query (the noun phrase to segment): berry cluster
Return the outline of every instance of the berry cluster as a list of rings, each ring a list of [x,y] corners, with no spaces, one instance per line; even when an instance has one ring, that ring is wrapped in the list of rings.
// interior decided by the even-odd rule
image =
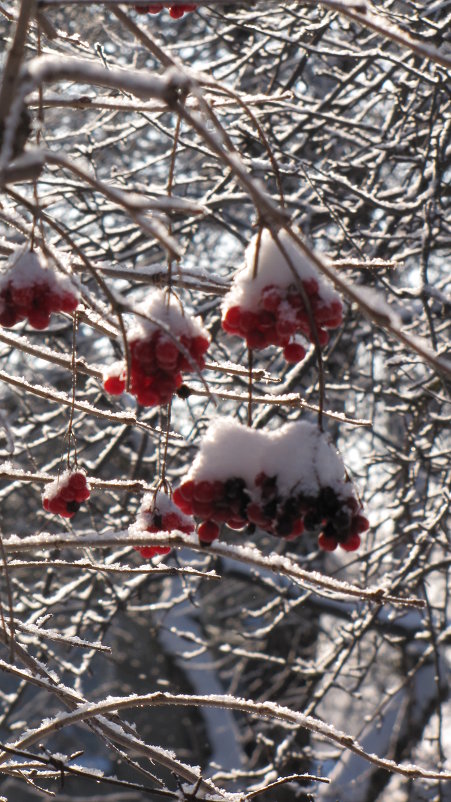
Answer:
[[[154,323],[141,324],[131,332],[129,338],[130,360],[130,391],[142,406],[154,406],[167,404],[183,383],[182,372],[191,372],[204,369],[205,361],[204,357],[209,345],[208,333],[203,329],[198,320],[182,314],[180,308],[173,303],[169,305],[162,292],[155,291],[146,309],[149,318],[160,320],[171,332],[172,337]],[[109,394],[120,395],[126,388],[125,363],[117,362],[108,368],[104,375],[104,388]]]
[[[129,529],[130,536],[146,532],[153,533],[177,530],[190,535],[195,529],[194,521],[180,511],[170,498],[158,490],[155,494],[151,493],[145,495],[140,508],[136,522]],[[142,547],[133,547],[145,558],[151,558],[157,555],[163,555],[169,553],[171,549],[167,546],[144,546]]]
[[[0,279],[0,326],[11,327],[27,318],[30,324],[34,329],[42,330],[48,327],[52,313],[61,312],[72,313],[78,306],[78,297],[74,287],[68,280],[59,278],[48,268],[42,266],[37,255],[33,252],[26,252],[21,254],[10,270]]]
[[[173,499],[184,513],[194,515],[202,521],[198,528],[199,541],[208,544],[218,537],[221,523],[225,523],[231,528],[252,533],[257,526],[274,536],[290,540],[299,537],[304,531],[317,535],[320,549],[332,551],[339,545],[346,551],[356,550],[360,544],[360,534],[369,528],[369,521],[361,514],[362,509],[345,474],[344,467],[338,455],[323,434],[311,423],[287,424],[276,431],[251,430],[234,421],[216,420],[206,433],[199,452],[185,480],[174,492]]]
[[[90,490],[87,483],[85,474],[79,471],[75,472],[66,471],[51,483],[46,486],[42,498],[43,507],[46,511],[57,514],[67,518],[72,518],[79,509],[83,501],[87,500],[90,496]]]
[[[332,300],[330,304],[324,304],[319,294],[319,284],[314,278],[302,281],[304,293],[310,307],[310,313],[315,323],[316,332],[312,327],[309,313],[300,290],[293,283],[283,288],[272,284],[265,286],[260,296],[257,307],[252,310],[236,306],[229,307],[225,313],[222,323],[225,332],[243,337],[246,341],[249,348],[261,349],[271,345],[282,346],[286,362],[295,363],[305,358],[306,350],[294,335],[301,334],[314,343],[316,334],[320,346],[327,344],[329,338],[326,330],[338,327],[342,321],[342,305],[340,300]]]
[[[184,14],[196,10],[197,5],[191,4],[179,4],[181,5],[169,6],[169,15],[174,19],[178,19],[184,16]],[[134,7],[136,12],[140,14],[144,14],[148,13],[153,14],[159,14],[163,9],[165,5],[158,3],[157,4],[143,5],[135,5]]]
[[[230,528],[239,530],[247,525],[247,507],[250,501],[250,496],[247,490],[245,481],[239,477],[231,477],[224,481],[198,481],[188,480],[175,490],[173,497],[174,501],[185,514],[192,514],[202,519],[207,523],[199,525],[198,534],[200,542],[211,542],[218,537],[219,533],[218,523],[226,523]]]
[[[219,523],[225,522],[230,528],[239,530],[247,527],[250,534],[257,526],[273,535],[290,540],[297,538],[305,531],[319,533],[318,544],[322,550],[333,551],[339,544],[345,551],[355,551],[360,545],[360,534],[369,528],[369,521],[360,513],[361,507],[354,496],[340,497],[332,487],[326,486],[321,488],[316,496],[296,493],[286,497],[278,492],[277,477],[260,473],[255,479],[253,487],[249,488],[242,477],[232,477],[224,481],[201,481],[197,483],[189,479],[174,491],[174,500],[183,512],[195,515],[205,521],[198,526],[199,542],[210,543],[219,536]]]
[[[299,338],[303,337],[322,346],[327,344],[329,337],[327,330],[336,328],[341,324],[343,310],[340,298],[318,275],[315,268],[289,239],[285,232],[280,232],[279,237],[285,252],[289,257],[289,263],[266,229],[258,240],[255,236],[246,252],[246,268],[238,273],[229,292],[224,299],[222,326],[226,332],[244,338],[249,348],[262,349],[270,345],[282,346],[286,361],[292,363],[300,362],[307,352]],[[295,266],[298,279],[294,280],[291,266]]]

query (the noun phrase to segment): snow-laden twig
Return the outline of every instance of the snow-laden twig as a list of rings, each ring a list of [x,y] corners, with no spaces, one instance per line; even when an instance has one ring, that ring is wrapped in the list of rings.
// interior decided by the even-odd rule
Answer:
[[[9,374],[4,371],[0,371],[0,380],[24,391],[45,399],[53,403],[71,407],[103,419],[131,426],[135,426],[155,435],[161,434],[161,431],[139,420],[131,412],[115,413],[100,409],[84,401],[77,401],[67,394],[56,390],[52,387],[34,385],[21,378],[17,378]],[[171,430],[170,437],[179,440],[183,440],[182,436]]]
[[[392,596],[384,587],[362,588],[347,582],[329,577],[317,571],[310,571],[303,569],[289,558],[273,553],[265,555],[255,547],[232,545],[218,542],[208,547],[208,551],[214,555],[229,558],[291,578],[306,588],[337,597],[354,598],[362,601],[403,606],[424,608],[424,602],[417,598],[401,598]],[[12,535],[4,540],[5,553],[21,553],[32,550],[46,548],[84,548],[88,546],[95,548],[115,547],[121,545],[186,547],[196,551],[205,552],[205,546],[181,533],[175,532],[148,533],[131,535],[127,532],[98,534],[78,533],[74,536],[66,534],[51,535],[45,532],[40,535],[20,538]]]
[[[390,40],[413,52],[422,58],[426,58],[447,69],[451,69],[451,56],[432,45],[410,36],[385,18],[379,13],[374,13],[370,3],[365,0],[361,2],[350,4],[341,0],[321,0],[321,5],[336,11],[351,20],[380,34],[382,38]]]
[[[414,764],[403,764],[366,752],[352,736],[317,719],[273,702],[258,702],[229,695],[213,695],[207,696],[175,694],[164,692],[158,692],[150,694],[111,698],[99,703],[86,703],[74,712],[57,716],[15,742],[13,747],[24,748],[74,723],[87,721],[93,717],[136,707],[169,706],[201,706],[216,707],[234,710],[262,718],[267,718],[307,729],[319,737],[351,751],[379,768],[411,778],[447,781],[451,780],[451,771],[428,770]]]

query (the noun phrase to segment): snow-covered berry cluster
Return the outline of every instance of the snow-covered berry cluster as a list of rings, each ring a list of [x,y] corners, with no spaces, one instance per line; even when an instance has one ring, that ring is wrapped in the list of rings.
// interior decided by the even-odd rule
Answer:
[[[174,19],[178,19],[184,16],[184,14],[196,10],[197,5],[193,4],[179,4],[179,5],[168,6],[169,15]],[[148,13],[153,14],[159,14],[163,9],[165,5],[158,3],[147,5],[135,5],[134,7],[136,12],[140,14],[144,14]]]
[[[180,307],[176,301],[159,290],[155,290],[144,304],[137,309],[143,316],[140,322],[129,332],[128,339],[130,354],[130,391],[142,406],[154,406],[167,404],[183,382],[182,374],[202,370],[205,364],[205,354],[208,349],[210,340],[207,332],[203,327],[199,318],[194,317]],[[104,389],[111,394],[120,395],[125,389],[126,383],[124,362],[117,362],[107,368],[104,374]]]
[[[158,491],[154,493],[149,493],[144,496],[135,523],[128,528],[130,536],[147,532],[152,533],[177,530],[189,535],[194,531],[195,525],[193,519],[184,514],[164,492]],[[145,558],[151,558],[157,555],[163,555],[169,553],[171,549],[167,546],[144,546],[142,547],[133,547]]]
[[[5,274],[0,277],[0,325],[10,327],[28,318],[29,323],[34,329],[43,330],[49,326],[51,313],[63,312],[72,313],[78,306],[78,293],[70,280],[55,274],[48,266],[44,266],[43,261],[34,251],[22,251],[14,260]]]
[[[320,346],[327,344],[329,337],[327,330],[337,328],[342,322],[342,304],[338,295],[318,274],[315,267],[291,240],[285,230],[279,233],[280,242],[297,275],[294,275],[288,260],[268,230],[264,229],[260,238],[256,234],[245,253],[245,268],[236,275],[231,289],[224,299],[222,307],[222,326],[226,332],[244,338],[249,348],[262,349],[270,345],[282,346],[286,362],[295,363],[304,359],[306,352],[301,337],[313,343],[317,340]]]
[[[362,508],[346,475],[342,461],[331,444],[315,425],[305,422],[288,423],[276,431],[252,430],[234,421],[217,419],[209,428],[202,441],[199,452],[185,480],[174,492],[173,499],[184,513],[195,515],[203,521],[197,530],[200,542],[212,542],[219,534],[219,525],[223,523],[234,529],[254,528],[258,526],[276,537],[294,539],[305,531],[319,535],[318,544],[323,550],[333,550],[339,545],[347,551],[353,551],[360,546],[360,534],[369,527],[368,520],[360,513]]]
[[[54,481],[46,485],[42,498],[43,507],[46,511],[60,515],[67,518],[72,518],[79,509],[83,501],[87,500],[90,496],[90,490],[84,473],[80,471],[72,472],[68,470],[63,473]]]

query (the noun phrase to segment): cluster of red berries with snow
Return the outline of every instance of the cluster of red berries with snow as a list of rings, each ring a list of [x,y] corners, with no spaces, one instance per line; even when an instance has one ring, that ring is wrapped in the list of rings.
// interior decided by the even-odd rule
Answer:
[[[315,425],[305,422],[288,423],[276,431],[252,430],[235,421],[217,420],[210,427],[202,441],[200,450],[184,482],[175,490],[173,498],[182,511],[202,519],[198,529],[199,541],[209,544],[219,536],[219,524],[224,523],[234,529],[246,529],[251,532],[258,526],[273,535],[290,540],[300,536],[305,531],[317,534],[320,548],[331,551],[339,545],[346,551],[354,551],[360,546],[360,534],[369,528],[369,522],[361,513],[361,505],[355,495],[351,484],[346,478],[344,466],[337,452]]]
[[[184,514],[165,493],[158,491],[154,493],[149,493],[144,496],[138,514],[136,522],[129,527],[129,533],[132,537],[137,534],[152,533],[177,530],[189,535],[194,531],[195,525],[193,519]],[[158,555],[163,555],[170,552],[170,546],[139,546],[133,547],[145,558],[151,558]]]
[[[177,301],[160,290],[154,290],[144,305],[140,306],[138,310],[143,316],[140,322],[129,332],[128,339],[130,354],[130,391],[142,406],[154,406],[167,404],[183,382],[182,373],[196,372],[202,370],[205,365],[204,357],[210,342],[208,334],[202,325],[200,319],[192,316],[185,309],[183,312]],[[120,395],[126,388],[126,370],[124,362],[116,362],[106,370],[103,381],[105,390],[112,395]]]
[[[185,13],[192,12],[197,9],[197,5],[191,4],[178,4],[180,5],[169,6],[168,9],[170,17],[174,19],[178,19],[184,16]],[[142,5],[135,5],[134,7],[136,12],[140,14],[144,14],[148,13],[153,14],[157,14],[161,12],[165,6],[163,4],[157,3],[158,4]]]
[[[237,274],[222,306],[223,313],[222,326],[226,332],[244,338],[249,348],[262,349],[270,345],[282,346],[286,361],[292,363],[301,362],[307,352],[300,338],[306,339],[313,343],[317,340],[320,346],[327,344],[329,337],[327,330],[336,328],[341,324],[343,311],[340,297],[318,274],[314,266],[283,230],[279,232],[279,240],[297,275],[296,279],[288,261],[269,231],[264,229],[260,237],[256,234],[245,253],[245,268]]]
[[[29,251],[24,251],[15,257],[10,267],[4,275],[0,277],[0,325],[10,327],[28,318],[29,323],[34,329],[43,330],[49,326],[51,314],[59,312],[72,312],[78,307],[78,294],[70,280],[57,276],[48,266],[43,266],[42,262],[35,252]]]
[[[42,500],[43,507],[46,511],[57,514],[67,518],[72,518],[79,509],[83,501],[87,500],[90,496],[90,490],[84,473],[80,471],[72,472],[68,470],[63,473],[55,480],[47,485],[43,493]]]

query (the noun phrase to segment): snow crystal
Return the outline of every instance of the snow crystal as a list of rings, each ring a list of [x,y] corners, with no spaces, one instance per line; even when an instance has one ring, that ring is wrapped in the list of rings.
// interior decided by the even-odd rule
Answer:
[[[292,268],[272,236],[270,230],[264,229],[258,246],[258,234],[254,236],[245,252],[245,266],[235,277],[230,292],[225,296],[222,309],[226,310],[234,306],[238,306],[248,309],[256,309],[263,289],[269,285],[275,285],[281,287],[287,287],[295,281]],[[319,286],[318,294],[325,305],[338,300],[340,296],[319,275],[315,266],[293,241],[286,231],[282,230],[277,234],[281,244],[293,266],[298,277],[303,281],[315,279]],[[287,303],[287,314],[293,314],[292,307]],[[256,260],[257,249],[258,253],[257,265]]]

